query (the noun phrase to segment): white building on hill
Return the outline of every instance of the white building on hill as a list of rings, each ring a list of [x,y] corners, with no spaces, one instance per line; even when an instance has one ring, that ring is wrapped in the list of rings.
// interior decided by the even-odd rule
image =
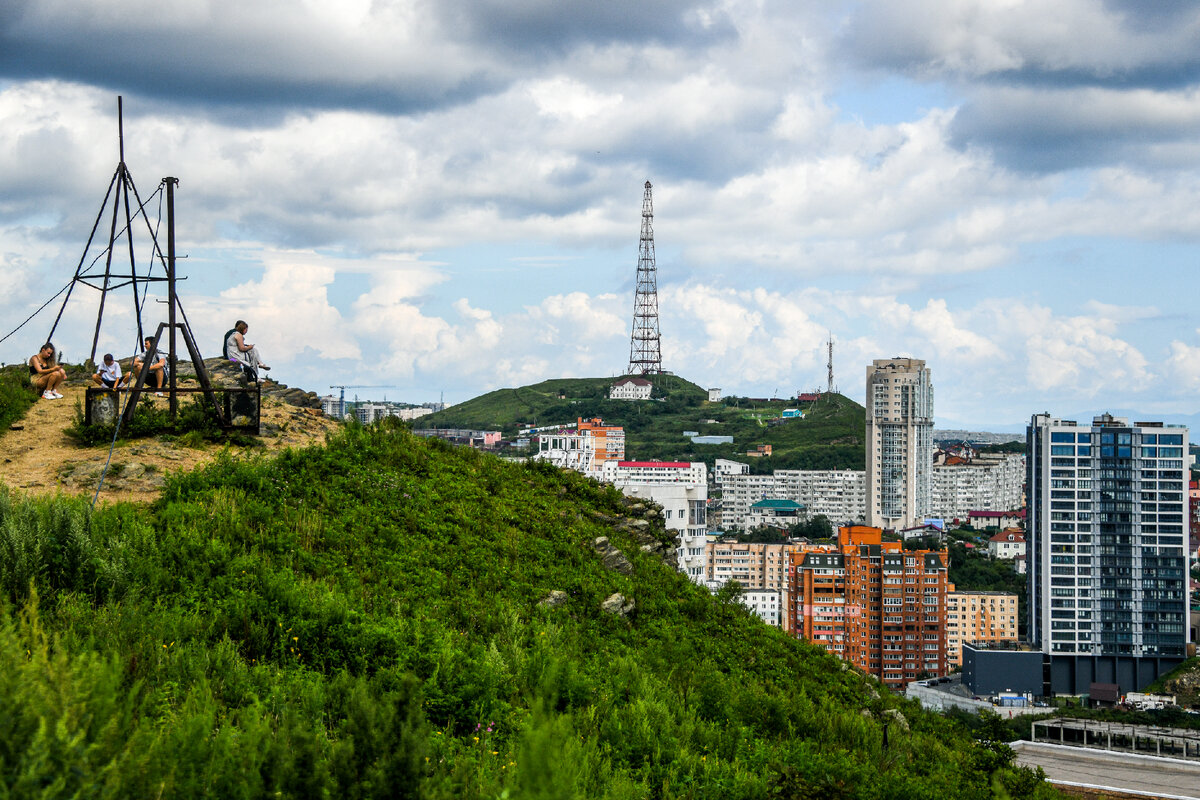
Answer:
[[[651,382],[644,378],[631,376],[620,379],[611,385],[609,399],[618,400],[647,400],[651,399],[652,386]]]

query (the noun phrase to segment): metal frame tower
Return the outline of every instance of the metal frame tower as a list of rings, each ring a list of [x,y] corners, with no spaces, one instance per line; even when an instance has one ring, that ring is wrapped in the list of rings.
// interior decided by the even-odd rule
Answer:
[[[834,343],[830,332],[828,339],[827,384],[826,394],[833,394],[835,390],[834,382],[833,359],[833,347]]]
[[[642,217],[630,357],[627,374],[657,374],[662,372],[661,353],[661,339],[659,325],[653,218],[652,183],[646,180],[642,208]]]

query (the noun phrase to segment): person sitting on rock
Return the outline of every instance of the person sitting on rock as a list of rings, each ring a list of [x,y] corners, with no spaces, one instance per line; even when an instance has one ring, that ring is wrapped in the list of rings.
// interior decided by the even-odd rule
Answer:
[[[122,372],[120,365],[114,358],[112,354],[108,353],[103,356],[103,362],[96,373],[92,377],[93,382],[109,389],[113,389],[119,386],[124,382]]]
[[[31,383],[36,390],[40,392],[43,399],[60,399],[64,396],[57,391],[57,387],[66,379],[65,369],[56,363],[55,355],[56,349],[52,343],[47,342],[40,348],[39,352],[31,357],[28,362]]]
[[[271,368],[262,361],[256,346],[245,341],[245,334],[248,329],[248,324],[242,320],[237,320],[234,328],[227,332],[225,340],[225,355],[229,360],[237,362],[250,373],[251,378],[257,382],[258,370],[270,370]]]
[[[145,349],[141,354],[135,357],[133,365],[133,372],[139,374],[144,364],[150,364],[146,382],[147,387],[153,387],[157,393],[161,394],[160,390],[166,385],[168,374],[168,368],[166,358],[158,353],[154,345],[154,337],[146,337],[144,341]]]

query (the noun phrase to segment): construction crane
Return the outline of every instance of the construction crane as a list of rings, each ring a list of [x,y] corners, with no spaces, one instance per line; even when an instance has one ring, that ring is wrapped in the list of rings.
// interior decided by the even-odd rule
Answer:
[[[366,388],[396,388],[392,386],[382,385],[331,385],[330,388],[340,388],[339,409],[343,417],[345,414],[345,391],[348,387],[349,389]],[[357,402],[357,395],[355,395],[355,402]]]

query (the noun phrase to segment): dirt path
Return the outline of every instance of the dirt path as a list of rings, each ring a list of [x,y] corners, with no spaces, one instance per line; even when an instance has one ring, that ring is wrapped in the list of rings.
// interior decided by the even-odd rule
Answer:
[[[84,388],[81,384],[59,387],[65,398],[58,400],[39,400],[13,428],[0,431],[0,484],[27,494],[47,494],[57,492],[93,494],[108,454],[108,446],[87,447],[78,445],[64,433],[73,421],[77,403],[82,407]],[[100,496],[102,500],[128,500],[149,502],[156,498],[167,473],[189,469],[212,460],[224,445],[205,444],[198,448],[185,447],[156,437],[118,442]],[[260,439],[268,451],[323,441],[325,432],[337,424],[316,410],[298,407],[264,396]],[[165,397],[154,402],[167,403]]]

